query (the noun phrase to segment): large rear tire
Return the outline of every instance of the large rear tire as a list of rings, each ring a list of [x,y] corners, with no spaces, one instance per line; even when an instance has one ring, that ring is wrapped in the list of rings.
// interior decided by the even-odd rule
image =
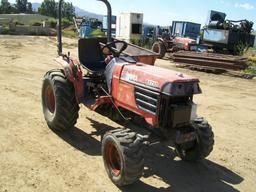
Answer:
[[[123,186],[131,184],[137,181],[142,175],[143,170],[144,166],[143,144],[142,140],[138,137],[136,133],[132,132],[128,129],[119,129],[110,131],[105,134],[102,141],[102,151],[103,159],[106,171],[109,177],[115,185],[119,186]]]
[[[51,70],[45,74],[43,81],[42,92],[42,106],[45,119],[49,127],[54,130],[63,131],[68,129],[72,127],[76,124],[78,117],[79,106],[76,100],[74,88],[71,82],[67,80],[62,70]]]
[[[184,144],[176,144],[175,147],[177,155],[183,160],[190,161],[199,161],[204,159],[205,158],[212,152],[214,143],[214,134],[212,131],[212,127],[202,118],[198,118],[194,120],[193,126],[195,130],[197,139],[193,143],[192,147],[186,148]]]
[[[165,56],[166,52],[166,48],[165,48],[163,43],[159,41],[155,42],[152,46],[152,51],[153,51],[158,54],[159,54],[159,57],[157,58],[161,59]]]

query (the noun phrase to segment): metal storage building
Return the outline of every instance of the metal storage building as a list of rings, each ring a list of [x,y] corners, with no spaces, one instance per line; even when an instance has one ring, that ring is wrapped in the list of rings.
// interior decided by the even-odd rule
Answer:
[[[197,38],[200,34],[201,24],[189,22],[183,21],[173,21],[172,24],[172,30],[171,35],[176,36],[184,37],[188,37],[196,40]]]
[[[130,42],[130,40],[135,38],[139,38],[142,36],[143,30],[143,14],[141,13],[121,13],[117,18],[116,33],[117,39],[124,40]]]

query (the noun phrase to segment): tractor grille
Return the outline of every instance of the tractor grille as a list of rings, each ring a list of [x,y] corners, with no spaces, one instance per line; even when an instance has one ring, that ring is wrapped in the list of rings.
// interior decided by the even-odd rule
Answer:
[[[150,113],[154,115],[156,115],[157,111],[157,107],[159,95],[159,93],[148,89],[136,86],[135,89],[135,97],[136,103],[138,107],[138,108],[142,110]]]
[[[166,95],[161,98],[160,104],[159,119],[159,125],[161,128],[168,129],[173,128],[177,125],[183,123],[189,122],[190,120],[191,110],[191,106],[192,98],[190,97],[185,96],[181,97],[174,97],[166,96]]]

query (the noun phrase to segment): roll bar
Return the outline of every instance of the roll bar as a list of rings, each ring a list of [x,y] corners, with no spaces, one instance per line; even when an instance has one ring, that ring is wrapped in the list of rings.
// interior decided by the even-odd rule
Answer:
[[[62,21],[61,23],[62,19],[62,6],[63,0],[59,0],[58,9],[58,24],[57,29],[58,27],[57,31],[58,39],[58,55],[62,55]]]
[[[111,42],[112,36],[111,38],[112,28],[112,9],[110,3],[109,4],[108,0],[97,0],[100,1],[104,2],[107,8],[107,23],[108,21],[107,25],[108,23],[107,36],[107,41],[110,42]]]
[[[58,24],[57,28],[58,42],[58,55],[62,55],[62,21],[62,8],[63,0],[59,0],[58,9]],[[112,9],[110,3],[109,4],[108,0],[98,0],[96,1],[101,1],[106,4],[107,10],[107,15],[108,19],[107,20],[108,24],[107,35],[107,41],[110,42],[111,42],[112,38],[111,36],[112,26]]]

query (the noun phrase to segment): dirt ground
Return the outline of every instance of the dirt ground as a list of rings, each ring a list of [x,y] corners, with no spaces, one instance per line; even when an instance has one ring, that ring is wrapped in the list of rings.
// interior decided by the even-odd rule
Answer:
[[[190,163],[184,162],[177,158],[171,149],[162,144],[155,145],[147,150],[144,174],[140,181],[128,187],[118,188],[110,182],[105,172],[101,154],[100,134],[105,131],[119,126],[110,120],[81,106],[80,117],[75,128],[66,133],[56,134],[49,129],[44,120],[41,107],[41,84],[44,73],[50,69],[60,67],[52,61],[56,54],[56,43],[54,38],[40,37],[0,36],[0,130],[0,191],[106,191],[110,192],[121,191],[139,192],[144,191],[218,192],[241,191],[251,192],[256,191],[256,108],[256,80],[247,80],[221,75],[216,75],[176,68],[167,60],[158,60],[157,65],[177,70],[200,78],[203,94],[196,96],[195,100],[198,105],[198,113],[205,117],[213,127],[215,135],[215,143],[214,150],[208,158],[201,163]],[[71,49],[71,55],[76,54],[75,41],[66,39],[65,47]]]

